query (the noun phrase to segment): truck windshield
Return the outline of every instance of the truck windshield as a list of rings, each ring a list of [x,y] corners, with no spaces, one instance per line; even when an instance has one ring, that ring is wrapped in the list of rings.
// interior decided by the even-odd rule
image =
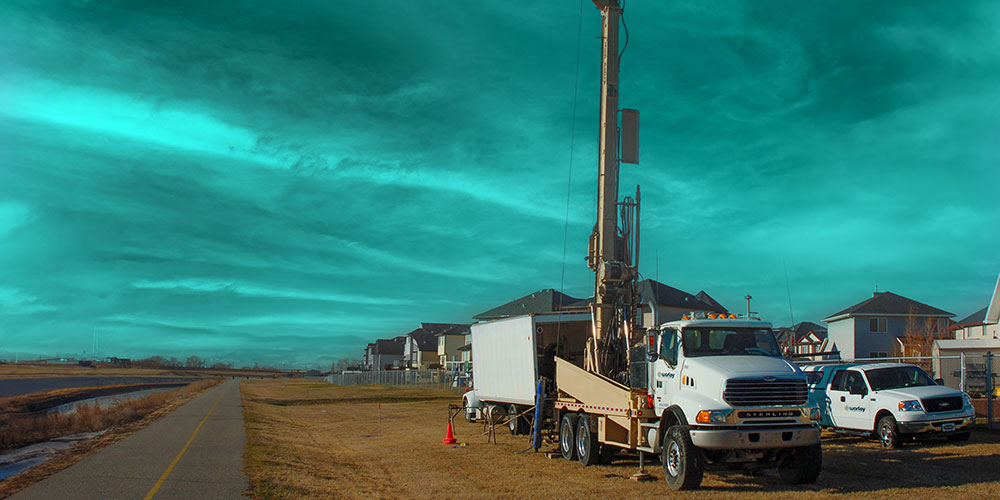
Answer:
[[[780,351],[770,330],[764,329],[734,329],[703,327],[696,327],[683,330],[683,345],[685,356],[690,357],[734,355],[748,355],[781,356]]]
[[[906,387],[925,386],[937,385],[921,368],[914,366],[900,366],[895,367],[866,370],[866,374],[873,391],[887,390]]]

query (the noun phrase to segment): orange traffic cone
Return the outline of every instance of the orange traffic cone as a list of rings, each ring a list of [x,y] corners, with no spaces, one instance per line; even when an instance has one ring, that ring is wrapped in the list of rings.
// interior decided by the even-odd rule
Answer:
[[[449,420],[446,433],[446,437],[441,441],[445,444],[453,444],[458,443],[453,433],[452,424]]]

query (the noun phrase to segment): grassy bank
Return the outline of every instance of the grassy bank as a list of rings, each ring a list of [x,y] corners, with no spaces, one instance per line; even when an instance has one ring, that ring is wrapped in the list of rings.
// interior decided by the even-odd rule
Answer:
[[[190,394],[199,392],[219,383],[218,379],[205,379],[173,390],[156,393],[134,400],[128,400],[116,406],[108,408],[101,408],[96,405],[83,405],[74,412],[67,414],[19,414],[19,409],[28,409],[33,412],[39,401],[52,401],[54,397],[60,401],[65,399],[66,395],[49,393],[8,398],[4,413],[0,413],[0,451],[6,450],[49,440],[56,437],[85,432],[92,432],[126,424],[142,419],[167,403]],[[73,389],[76,394],[88,394],[86,389]],[[91,388],[92,391],[108,391],[110,388]]]
[[[737,498],[758,499],[882,498],[900,500],[912,498],[1000,498],[1000,480],[994,472],[1000,467],[1000,456],[996,455],[1000,434],[976,429],[969,444],[930,441],[896,450],[884,450],[872,439],[828,435],[823,441],[823,470],[817,484],[800,487],[783,486],[774,470],[752,475],[707,473],[701,491],[672,493],[663,480],[663,469],[655,458],[645,464],[656,480],[639,484],[628,479],[638,466],[636,456],[620,456],[610,465],[586,466],[528,451],[528,439],[498,430],[496,444],[487,444],[481,424],[470,424],[459,418],[454,426],[457,439],[466,446],[443,445],[448,403],[461,401],[445,392],[392,387],[343,387],[320,384],[292,384],[286,381],[250,381],[242,385],[249,442],[244,461],[252,484],[251,497],[263,499],[334,498],[342,499],[419,498],[650,498],[662,496],[708,500]]]

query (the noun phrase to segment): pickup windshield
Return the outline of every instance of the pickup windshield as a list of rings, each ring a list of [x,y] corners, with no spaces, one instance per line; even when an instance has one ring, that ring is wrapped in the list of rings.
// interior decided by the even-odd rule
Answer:
[[[937,385],[921,368],[914,366],[902,366],[898,367],[882,368],[869,370],[865,371],[873,391],[887,390],[908,387]]]
[[[682,336],[685,356],[690,357],[737,355],[748,355],[781,356],[780,350],[770,330],[764,329],[734,329],[703,327],[684,328]]]

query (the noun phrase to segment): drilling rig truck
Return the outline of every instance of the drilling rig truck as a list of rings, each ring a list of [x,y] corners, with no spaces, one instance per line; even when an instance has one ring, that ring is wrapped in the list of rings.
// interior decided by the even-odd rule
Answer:
[[[637,292],[640,194],[618,201],[618,170],[621,162],[638,163],[638,111],[622,109],[621,139],[619,143],[618,74],[618,32],[622,10],[618,0],[593,0],[602,13],[603,27],[597,214],[586,261],[595,274],[594,298],[587,311],[568,311],[512,317],[474,324],[472,330],[474,390],[464,394],[467,417],[504,414],[513,434],[526,434],[531,426],[536,437],[544,427],[556,431],[561,456],[589,465],[607,461],[620,451],[638,452],[641,464],[646,453],[660,456],[667,483],[675,490],[698,488],[705,470],[777,467],[782,479],[792,484],[814,483],[821,469],[819,408],[809,402],[806,375],[782,356],[769,324],[754,317],[717,313],[694,313],[660,323],[653,303],[645,325],[639,320],[641,299]]]

